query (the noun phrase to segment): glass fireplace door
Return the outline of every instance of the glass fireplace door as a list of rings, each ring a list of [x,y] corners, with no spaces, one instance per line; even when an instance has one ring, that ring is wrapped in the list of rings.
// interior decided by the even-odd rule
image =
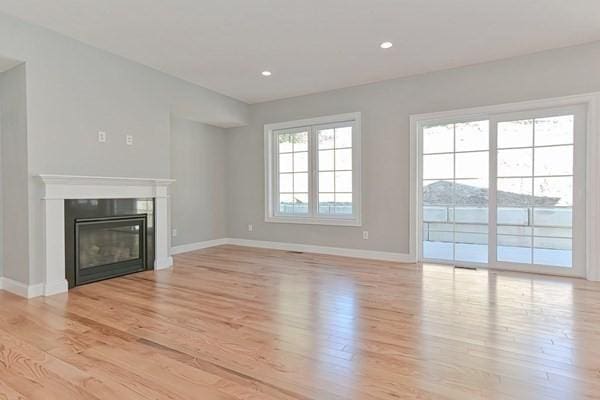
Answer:
[[[144,270],[146,266],[146,227],[147,223],[146,216],[142,216],[98,218],[94,219],[76,219],[75,224],[75,279],[77,285],[106,278]]]

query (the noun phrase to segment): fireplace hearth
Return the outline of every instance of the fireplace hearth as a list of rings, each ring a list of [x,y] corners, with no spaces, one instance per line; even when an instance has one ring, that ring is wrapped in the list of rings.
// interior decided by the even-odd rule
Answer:
[[[88,283],[154,268],[154,199],[76,199],[65,201],[65,246],[66,276],[70,288]]]

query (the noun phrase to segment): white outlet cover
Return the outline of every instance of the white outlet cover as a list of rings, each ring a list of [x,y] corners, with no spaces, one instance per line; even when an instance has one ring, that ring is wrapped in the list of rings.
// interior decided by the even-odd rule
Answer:
[[[368,240],[369,236],[369,232],[367,231],[363,231],[363,238],[364,240]]]
[[[128,145],[132,145],[133,143],[133,136],[131,135],[126,135],[126,144]]]
[[[102,131],[99,131],[98,134],[98,142],[106,142],[107,138],[106,132]]]

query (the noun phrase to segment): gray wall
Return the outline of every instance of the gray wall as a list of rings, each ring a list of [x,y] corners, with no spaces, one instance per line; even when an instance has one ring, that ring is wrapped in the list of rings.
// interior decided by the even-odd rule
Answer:
[[[556,50],[500,61],[294,98],[254,105],[250,109],[250,125],[231,129],[227,138],[229,154],[228,181],[229,188],[228,233],[230,237],[409,253],[409,241],[409,115],[414,114],[504,103],[596,91],[600,91],[600,42],[592,44]],[[264,185],[263,124],[355,111],[362,111],[362,163],[363,227],[341,227],[268,223],[264,223]],[[369,240],[362,240],[362,230],[369,230]],[[254,223],[254,232],[247,232],[247,226]]]
[[[0,74],[0,161],[2,202],[2,253],[3,275],[8,278],[26,283],[29,278],[29,259],[28,216],[27,131],[26,98],[26,66],[22,64],[10,70]]]
[[[226,168],[227,164],[226,133],[224,129],[200,123],[182,119],[171,118],[171,177],[176,180],[171,189],[171,206],[172,212],[171,227],[177,229],[177,236],[172,238],[172,246],[186,244],[226,237]]]
[[[0,56],[26,62],[27,96],[27,131],[29,191],[29,279],[23,282],[33,284],[42,282],[43,249],[42,240],[41,186],[35,176],[39,174],[58,174],[166,178],[170,177],[169,143],[170,114],[220,126],[238,126],[246,121],[248,109],[246,104],[89,46],[45,29],[28,24],[0,13]],[[97,133],[100,129],[108,132],[108,142],[104,144],[97,143]],[[125,134],[134,135],[134,146],[125,146]]]
[[[18,266],[13,278],[31,284],[42,282],[41,187],[34,175],[46,173],[166,178],[172,176],[180,181],[174,188],[172,223],[180,232],[173,244],[191,243],[225,236],[408,253],[409,229],[409,115],[413,114],[596,91],[600,90],[600,43],[557,50],[501,61],[250,106],[49,31],[0,14],[0,55],[27,62],[16,70],[20,76],[18,102],[25,113],[16,132],[24,130],[27,135],[15,134],[12,146],[20,150],[9,155],[2,145],[2,165],[9,163],[15,166],[14,180],[3,183],[4,201],[8,201],[7,192],[16,194],[11,203],[5,203],[5,217],[27,202],[29,215],[19,217],[25,231],[18,231],[5,220],[5,236],[16,234],[22,247],[14,247],[15,259],[7,264]],[[363,113],[363,227],[339,227],[264,223],[264,185],[263,124],[354,111]],[[184,121],[180,117],[222,127],[241,126],[218,136],[219,129]],[[98,129],[108,132],[108,142],[102,145],[97,142]],[[134,146],[124,145],[126,133],[134,136]],[[362,230],[370,230],[369,241],[362,240]],[[191,216],[195,210],[199,211],[198,224]],[[212,183],[225,180],[225,184],[216,189]],[[254,233],[247,232],[247,224],[254,224]]]

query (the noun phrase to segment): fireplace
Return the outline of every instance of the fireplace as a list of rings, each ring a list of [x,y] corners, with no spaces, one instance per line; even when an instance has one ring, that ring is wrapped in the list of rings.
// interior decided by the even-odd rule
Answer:
[[[170,255],[169,231],[169,187],[175,180],[160,178],[146,178],[41,174],[37,176],[40,186],[36,188],[41,196],[41,211],[42,233],[40,255],[42,282],[26,295],[29,297],[46,296],[67,292],[69,288],[75,286],[75,219],[96,219],[106,217],[126,217],[146,214],[146,240],[141,251],[146,257],[145,269],[163,270],[172,266],[174,261]],[[121,260],[130,258],[122,254],[116,259]]]
[[[65,201],[65,274],[70,288],[92,282],[151,269],[154,264],[154,199],[136,199],[77,199]]]

